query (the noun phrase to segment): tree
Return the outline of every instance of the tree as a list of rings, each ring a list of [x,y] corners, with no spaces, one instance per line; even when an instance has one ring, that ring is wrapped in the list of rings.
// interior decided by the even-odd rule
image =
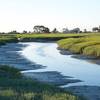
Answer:
[[[98,32],[100,32],[100,27],[99,25]]]
[[[93,27],[92,30],[94,32],[98,32],[98,27]]]
[[[33,29],[35,33],[50,33],[50,32],[49,28],[41,25],[36,25],[36,27],[35,25]]]
[[[53,33],[58,33],[57,28],[54,28],[52,32]]]
[[[38,27],[41,27],[37,25],[36,27],[35,25],[33,29],[35,33],[40,33],[40,28]]]
[[[84,29],[84,33],[87,33],[87,29]]]
[[[50,31],[48,27],[41,26],[40,30],[41,28],[41,33],[50,33]]]
[[[68,28],[63,28],[63,33],[69,33],[69,32]]]
[[[20,33],[15,30],[12,31],[7,33],[10,34],[18,34]]]
[[[29,33],[27,31],[23,30],[23,34]]]
[[[72,30],[69,31],[72,33],[80,33],[80,28],[75,28]]]

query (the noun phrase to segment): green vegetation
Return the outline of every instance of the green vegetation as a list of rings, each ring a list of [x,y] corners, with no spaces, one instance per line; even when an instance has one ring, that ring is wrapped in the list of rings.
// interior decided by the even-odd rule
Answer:
[[[13,42],[17,42],[17,38],[13,35],[0,35],[0,45],[4,45],[4,44]]]
[[[83,54],[88,55],[92,55],[96,57],[100,58],[100,43],[99,45],[95,44],[97,45],[93,45],[85,48],[83,52]]]
[[[13,68],[15,67],[10,67],[3,65],[1,66],[0,67],[0,100],[80,100],[79,97],[75,96],[70,93],[66,92],[63,90],[54,86],[49,85],[37,82],[38,81],[34,81],[30,79],[26,79],[26,78],[22,76],[18,69]]]
[[[37,34],[39,33],[35,34],[36,33],[32,34],[17,34],[16,36],[17,38],[26,39],[49,39],[53,40],[51,39],[58,40],[66,38],[75,38],[80,37],[85,35],[87,34],[65,34],[59,33],[61,34],[55,33],[57,34],[52,33],[48,34],[49,33],[45,34]]]
[[[92,35],[83,36],[85,37],[73,38],[65,39],[58,41],[59,48],[60,48],[71,51],[72,53],[76,53],[85,55],[90,56],[100,57],[100,34],[90,34]]]

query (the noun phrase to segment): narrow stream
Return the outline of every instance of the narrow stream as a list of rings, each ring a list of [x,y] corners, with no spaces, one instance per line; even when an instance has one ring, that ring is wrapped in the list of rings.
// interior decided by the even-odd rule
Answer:
[[[14,66],[22,70],[21,72],[27,76],[32,78],[37,79],[44,82],[55,83],[58,85],[61,84],[65,87],[72,86],[86,85],[93,86],[100,86],[100,82],[99,78],[100,74],[100,65],[95,64],[87,62],[86,60],[77,59],[72,57],[74,55],[62,55],[58,49],[57,51],[57,44],[55,43],[45,43],[31,42],[28,42],[24,43],[11,43],[0,47],[0,64],[5,64],[9,65]]]
[[[77,79],[82,81],[83,82],[79,82],[67,85],[67,86],[84,85],[96,86],[100,86],[100,82],[99,78],[100,74],[100,65],[90,63],[84,60],[76,59],[71,56],[73,55],[63,55],[59,53],[61,51],[57,50],[57,44],[55,43],[39,43],[33,42],[35,43],[26,43],[28,46],[26,48],[22,49],[21,54],[23,56],[30,61],[44,66],[48,66],[42,69],[32,70],[23,71],[23,73],[41,72],[54,71],[60,72],[63,76],[68,76],[73,78],[71,79]]]

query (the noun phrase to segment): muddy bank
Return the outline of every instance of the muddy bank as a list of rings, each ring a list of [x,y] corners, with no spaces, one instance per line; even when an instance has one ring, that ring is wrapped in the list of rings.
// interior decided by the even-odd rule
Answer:
[[[62,49],[58,47],[57,49],[61,51],[59,52],[63,55],[73,55],[70,57],[77,59],[79,59],[87,61],[91,63],[100,65],[100,58],[98,58],[94,56],[88,56],[80,54],[75,54],[67,50]]]
[[[2,45],[0,48],[0,65],[6,65],[13,66],[21,70],[31,70],[29,69],[34,70],[42,68],[45,68],[47,66],[43,66],[39,64],[37,64],[34,62],[32,62],[28,60],[22,56],[21,56],[19,51],[23,48],[24,48],[28,45],[27,44],[23,45],[19,43],[8,43],[10,44]]]
[[[48,42],[46,43],[51,42],[55,42],[59,40],[62,39],[58,37],[59,38],[18,38],[19,42]],[[62,38],[63,39],[65,39],[65,37]]]
[[[29,72],[25,71],[27,72],[22,71],[22,74],[26,77],[30,78],[34,80],[36,80],[40,82],[46,83],[58,86],[65,85],[72,83],[82,82],[81,81],[81,80],[76,79],[72,79],[72,77],[68,76],[64,76],[60,73],[56,71],[52,71],[40,72]]]
[[[39,82],[45,83],[53,85],[60,86],[66,85],[67,86],[69,84],[80,82],[82,81],[78,80],[72,79],[73,78],[69,76],[65,76],[61,75],[61,73],[54,71],[50,72],[52,71],[48,71],[46,72],[29,72],[23,73],[24,76],[28,78],[30,78]],[[98,86],[71,86],[69,87],[64,87],[63,89],[70,92],[74,94],[82,97],[86,99],[84,100],[100,100],[100,87]]]
[[[75,94],[81,96],[85,97],[86,99],[87,100],[100,100],[100,87],[98,86],[71,86],[73,87],[69,87],[65,88],[65,90],[70,91]]]
[[[91,63],[100,65],[100,58],[95,57],[91,56],[79,55],[74,55],[71,57],[78,59],[85,60]]]

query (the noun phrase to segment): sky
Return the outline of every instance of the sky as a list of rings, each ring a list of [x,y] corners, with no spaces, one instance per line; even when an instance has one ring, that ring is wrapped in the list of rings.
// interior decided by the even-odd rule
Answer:
[[[8,32],[14,30],[21,32],[24,30],[31,31],[33,31],[33,27],[36,25],[43,25],[50,28],[51,30],[56,27],[59,30],[63,29],[61,28],[66,28],[70,29],[78,27],[82,29],[82,30],[86,28],[87,29],[89,30],[93,28],[91,27],[99,26],[100,24],[100,0],[0,0],[0,32]]]

